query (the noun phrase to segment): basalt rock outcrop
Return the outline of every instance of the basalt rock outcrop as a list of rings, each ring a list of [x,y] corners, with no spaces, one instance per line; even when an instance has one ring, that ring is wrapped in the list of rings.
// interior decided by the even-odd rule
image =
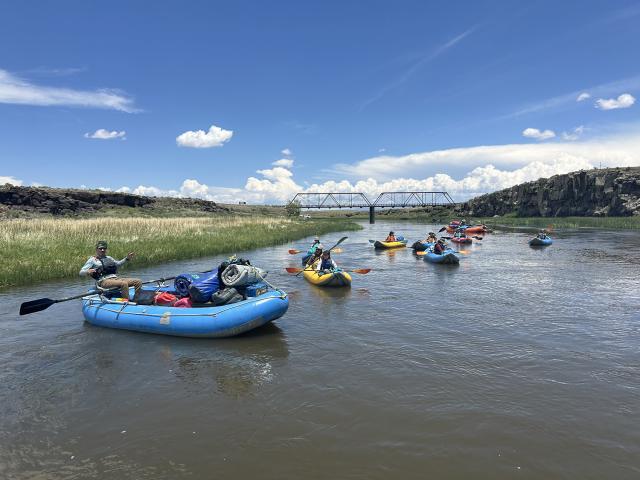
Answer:
[[[153,208],[160,199],[132,194],[93,190],[60,189],[44,187],[23,187],[6,184],[0,187],[0,205],[7,209],[58,215],[76,215],[114,207]],[[169,199],[173,208],[180,209],[190,209],[208,212],[227,212],[228,208],[206,200],[183,198]],[[168,199],[162,199],[162,203],[166,205]]]
[[[473,198],[463,205],[463,210],[466,214],[481,217],[488,217],[496,215],[515,214],[522,217],[587,216],[623,216],[640,215],[640,167],[597,169],[582,171],[540,179],[496,192]]]

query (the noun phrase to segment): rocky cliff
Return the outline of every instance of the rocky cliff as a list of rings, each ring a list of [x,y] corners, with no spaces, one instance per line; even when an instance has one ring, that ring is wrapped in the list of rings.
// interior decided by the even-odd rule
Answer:
[[[587,216],[621,216],[640,215],[640,167],[597,169],[569,173],[522,184],[496,192],[473,198],[462,206],[467,215],[486,217],[515,213],[520,217]]]
[[[161,201],[165,208],[168,204],[177,209],[188,209],[206,212],[227,212],[229,209],[214,202],[204,200],[185,198],[162,199],[123,193],[108,192],[96,190],[59,189],[44,187],[22,187],[6,184],[0,187],[0,204],[4,209],[19,210],[26,212],[43,213],[57,215],[74,215],[93,212],[98,210],[119,207],[126,207],[152,209]]]

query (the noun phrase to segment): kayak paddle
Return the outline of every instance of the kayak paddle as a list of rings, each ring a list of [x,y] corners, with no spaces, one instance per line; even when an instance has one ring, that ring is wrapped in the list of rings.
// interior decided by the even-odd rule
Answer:
[[[304,271],[313,271],[313,269],[306,269],[291,267],[286,267],[285,270],[289,273],[294,273],[298,274]],[[342,270],[352,273],[362,274],[366,274],[370,272],[372,270],[369,268],[359,268],[361,269],[346,270]]]
[[[304,251],[293,249],[289,249],[288,252],[289,254],[294,255],[302,253],[307,253]],[[341,253],[344,251],[340,248],[336,248],[331,251],[334,253]]]

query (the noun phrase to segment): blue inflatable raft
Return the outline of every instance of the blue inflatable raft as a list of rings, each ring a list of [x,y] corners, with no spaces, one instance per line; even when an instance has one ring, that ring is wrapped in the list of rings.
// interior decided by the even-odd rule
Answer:
[[[114,300],[109,300],[96,294],[86,296],[82,298],[82,306],[83,314],[87,322],[98,326],[177,336],[214,338],[235,336],[259,327],[283,316],[287,310],[289,303],[287,294],[279,290],[270,290],[265,293],[230,305],[184,308],[150,305],[140,305]]]
[[[424,251],[434,246],[434,242],[423,242],[417,241],[412,245],[412,249],[417,252],[418,251]]]
[[[549,237],[543,238],[545,239],[540,239],[539,237],[535,237],[529,241],[529,245],[532,246],[548,246],[552,244],[553,240]]]
[[[441,254],[437,254],[430,250],[424,255],[424,260],[431,263],[446,264],[459,264],[459,258],[452,249],[447,249]]]

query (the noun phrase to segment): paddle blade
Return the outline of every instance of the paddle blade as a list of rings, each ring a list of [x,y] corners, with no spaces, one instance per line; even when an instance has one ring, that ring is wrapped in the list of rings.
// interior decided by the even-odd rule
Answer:
[[[55,301],[48,298],[43,298],[33,301],[25,302],[21,304],[19,314],[21,315],[25,315],[33,313],[44,310],[55,303]]]
[[[456,253],[464,255],[469,255],[471,252],[470,251],[462,250],[457,250]]]
[[[446,229],[446,227],[443,227],[438,231],[439,233],[445,231]]]
[[[330,252],[333,253],[343,253],[343,249],[339,248],[335,248]]]
[[[362,274],[366,274],[370,272],[372,270],[369,268],[363,268],[361,269],[353,269],[352,271],[353,273]]]
[[[290,267],[286,267],[285,270],[289,273],[299,273],[303,271],[303,269],[299,268]]]
[[[427,254],[429,252],[425,251],[416,251],[415,254],[419,256],[423,256]]]
[[[483,237],[475,236],[471,237],[479,241],[483,240]]]
[[[302,251],[294,249],[290,249],[289,248],[288,253],[293,255],[297,254],[302,253]]]
[[[377,241],[375,240],[369,239],[369,241],[368,239],[369,243],[373,244]]]

